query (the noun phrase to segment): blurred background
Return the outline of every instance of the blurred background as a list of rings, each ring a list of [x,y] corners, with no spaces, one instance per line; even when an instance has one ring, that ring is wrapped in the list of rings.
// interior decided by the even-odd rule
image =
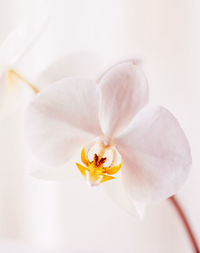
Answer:
[[[165,106],[176,115],[191,143],[193,159],[193,168],[189,178],[178,195],[196,233],[200,237],[200,203],[199,199],[200,187],[200,157],[199,153],[200,137],[200,77],[199,72],[200,46],[200,2],[195,0],[51,0],[0,0],[0,44],[4,40],[8,33],[20,23],[37,23],[49,11],[49,21],[48,26],[41,38],[21,63],[22,73],[31,80],[36,80],[41,72],[60,57],[68,56],[69,61],[66,65],[66,69],[62,69],[62,75],[72,75],[79,74],[93,77],[104,68],[125,58],[137,57],[143,60],[143,66],[149,82],[151,102]],[[146,253],[190,253],[192,249],[179,218],[171,205],[168,201],[148,207],[143,221],[136,220],[113,202],[101,189],[91,189],[83,182],[71,177],[65,182],[58,182],[46,181],[33,178],[28,173],[29,166],[25,160],[26,152],[23,140],[23,130],[21,118],[22,111],[19,109],[0,123],[0,246],[1,252],[33,252],[53,252],[61,252]],[[84,71],[79,67],[74,67],[73,56],[79,55],[80,51],[84,53],[80,60],[84,66],[84,54],[90,52],[92,67]],[[19,249],[19,244],[26,245]]]

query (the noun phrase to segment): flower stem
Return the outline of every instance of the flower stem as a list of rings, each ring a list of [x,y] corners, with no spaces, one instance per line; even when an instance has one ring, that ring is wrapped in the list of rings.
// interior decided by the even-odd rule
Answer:
[[[12,75],[14,75],[24,82],[32,89],[35,94],[39,93],[39,89],[37,88],[31,83],[26,79],[19,74],[19,73],[14,70],[10,70],[9,73]]]
[[[187,233],[194,250],[195,253],[200,253],[200,250],[196,239],[194,235],[194,232],[192,230],[191,225],[190,225],[186,216],[180,204],[179,203],[179,202],[175,196],[170,197],[169,199],[173,205],[177,212],[182,222]]]

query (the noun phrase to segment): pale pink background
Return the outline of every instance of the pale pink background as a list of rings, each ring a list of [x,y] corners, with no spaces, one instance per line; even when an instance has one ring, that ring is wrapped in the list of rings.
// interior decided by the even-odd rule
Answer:
[[[193,155],[193,168],[189,178],[179,194],[180,199],[184,206],[198,236],[200,238],[200,205],[199,201],[200,185],[200,133],[200,83],[199,66],[200,52],[199,48],[200,42],[199,26],[200,22],[199,12],[200,4],[198,0],[83,0],[50,0],[46,1],[34,0],[0,0],[0,43],[4,39],[7,33],[18,24],[27,19],[36,22],[37,16],[41,14],[41,7],[49,6],[51,16],[48,29],[38,44],[24,61],[27,65],[23,72],[32,79],[36,78],[39,71],[43,69],[58,56],[81,50],[92,50],[100,57],[103,67],[126,57],[137,56],[144,60],[144,68],[149,81],[151,96],[151,102],[164,105],[173,112],[181,123],[190,141]],[[85,183],[70,178],[65,184],[37,180],[28,176],[24,155],[23,134],[20,120],[21,113],[19,109],[16,114],[12,114],[0,124],[0,237],[8,239],[13,239],[45,250],[64,249],[67,253],[71,250],[80,250],[92,252],[146,253],[185,253],[192,252],[188,240],[180,222],[173,209],[167,201],[148,208],[144,221],[136,221],[116,205],[99,189],[90,190]],[[11,248],[6,252],[18,252]]]

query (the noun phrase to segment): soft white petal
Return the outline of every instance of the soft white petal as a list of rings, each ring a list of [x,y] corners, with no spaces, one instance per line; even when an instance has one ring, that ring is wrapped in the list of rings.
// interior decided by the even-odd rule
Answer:
[[[106,182],[102,184],[101,185],[102,188],[111,199],[115,203],[121,208],[123,209],[135,218],[143,219],[144,215],[145,207],[144,203],[141,203],[136,201],[132,198],[130,196],[127,192],[122,182],[121,177],[121,173],[119,172],[118,176],[114,179],[108,182]]]
[[[85,51],[80,51],[78,52],[72,52],[71,54],[64,56],[61,57],[56,60],[48,66],[40,73],[39,74],[35,83],[41,88],[48,87],[49,83],[56,82],[64,78],[69,77],[95,78],[100,68],[101,62],[100,64],[100,59],[93,52]]]
[[[101,131],[99,127],[98,114],[98,105],[99,99],[98,86],[92,81],[86,79],[72,78],[67,78],[53,84],[48,88],[44,89],[30,104],[26,112],[25,119],[25,128],[30,146],[33,153],[42,161],[50,165],[57,165],[65,163],[72,156],[82,147],[93,138],[101,134]]]
[[[11,113],[15,111],[19,106],[24,104],[26,100],[31,98],[33,93],[31,89],[21,80],[17,77],[13,75],[9,77],[8,78],[8,73],[9,72],[5,71],[0,74],[0,119],[3,119]]]
[[[131,63],[122,63],[108,71],[100,81],[101,94],[100,115],[100,121],[102,130],[106,136],[111,137],[118,134],[122,130],[128,126],[133,117],[140,109],[144,107],[148,100],[148,90],[147,83],[145,77],[140,68],[135,65]]]
[[[27,23],[20,26],[15,30],[9,34],[7,38],[1,46],[0,49],[0,111],[0,119],[5,118],[9,114],[14,111],[18,108],[20,104],[24,104],[31,97],[33,92],[29,86],[22,80],[14,74],[10,75],[11,71],[16,69],[16,64],[34,44],[40,36],[46,26],[47,22],[47,16],[43,15],[43,18],[40,19],[38,23],[30,24]]]
[[[38,179],[52,181],[57,181],[59,182],[68,180],[76,178],[82,180],[83,180],[82,176],[79,171],[76,165],[76,162],[80,160],[80,156],[81,150],[74,156],[65,164],[61,166],[57,166],[56,168],[49,166],[41,162],[37,159],[36,160],[34,156],[30,151],[29,153],[28,148],[26,151],[25,162],[28,174]]]
[[[42,20],[41,18],[40,21],[35,27],[27,23],[28,24],[22,24],[16,28],[16,29],[9,33],[8,37],[7,37],[3,43],[0,48],[0,66],[3,67],[11,67],[17,63],[27,52],[34,44],[41,35],[45,28],[47,23],[47,18],[45,15]]]
[[[110,65],[110,64],[102,70],[101,71],[96,80],[98,81],[96,82],[100,82],[101,80],[105,75],[106,74],[112,69],[118,66],[119,65],[126,63],[134,64],[135,65],[139,67],[142,66],[142,62],[143,63],[141,59],[139,58],[133,57],[135,58],[132,58],[124,59],[116,63],[116,61],[114,64]]]
[[[122,156],[122,178],[127,191],[134,200],[146,202],[163,200],[176,193],[183,184],[187,177],[191,164],[191,157],[189,145],[183,131],[174,117],[169,111],[162,107],[156,106],[149,106],[139,112],[129,127],[116,141],[117,147]]]

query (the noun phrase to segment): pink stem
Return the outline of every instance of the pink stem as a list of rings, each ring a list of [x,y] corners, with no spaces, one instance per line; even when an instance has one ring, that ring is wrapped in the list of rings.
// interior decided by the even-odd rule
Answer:
[[[187,219],[183,210],[175,196],[170,197],[169,199],[175,208],[182,222],[187,233],[193,247],[195,253],[200,253],[199,247],[196,239],[195,238],[194,234],[188,221],[188,219]]]

